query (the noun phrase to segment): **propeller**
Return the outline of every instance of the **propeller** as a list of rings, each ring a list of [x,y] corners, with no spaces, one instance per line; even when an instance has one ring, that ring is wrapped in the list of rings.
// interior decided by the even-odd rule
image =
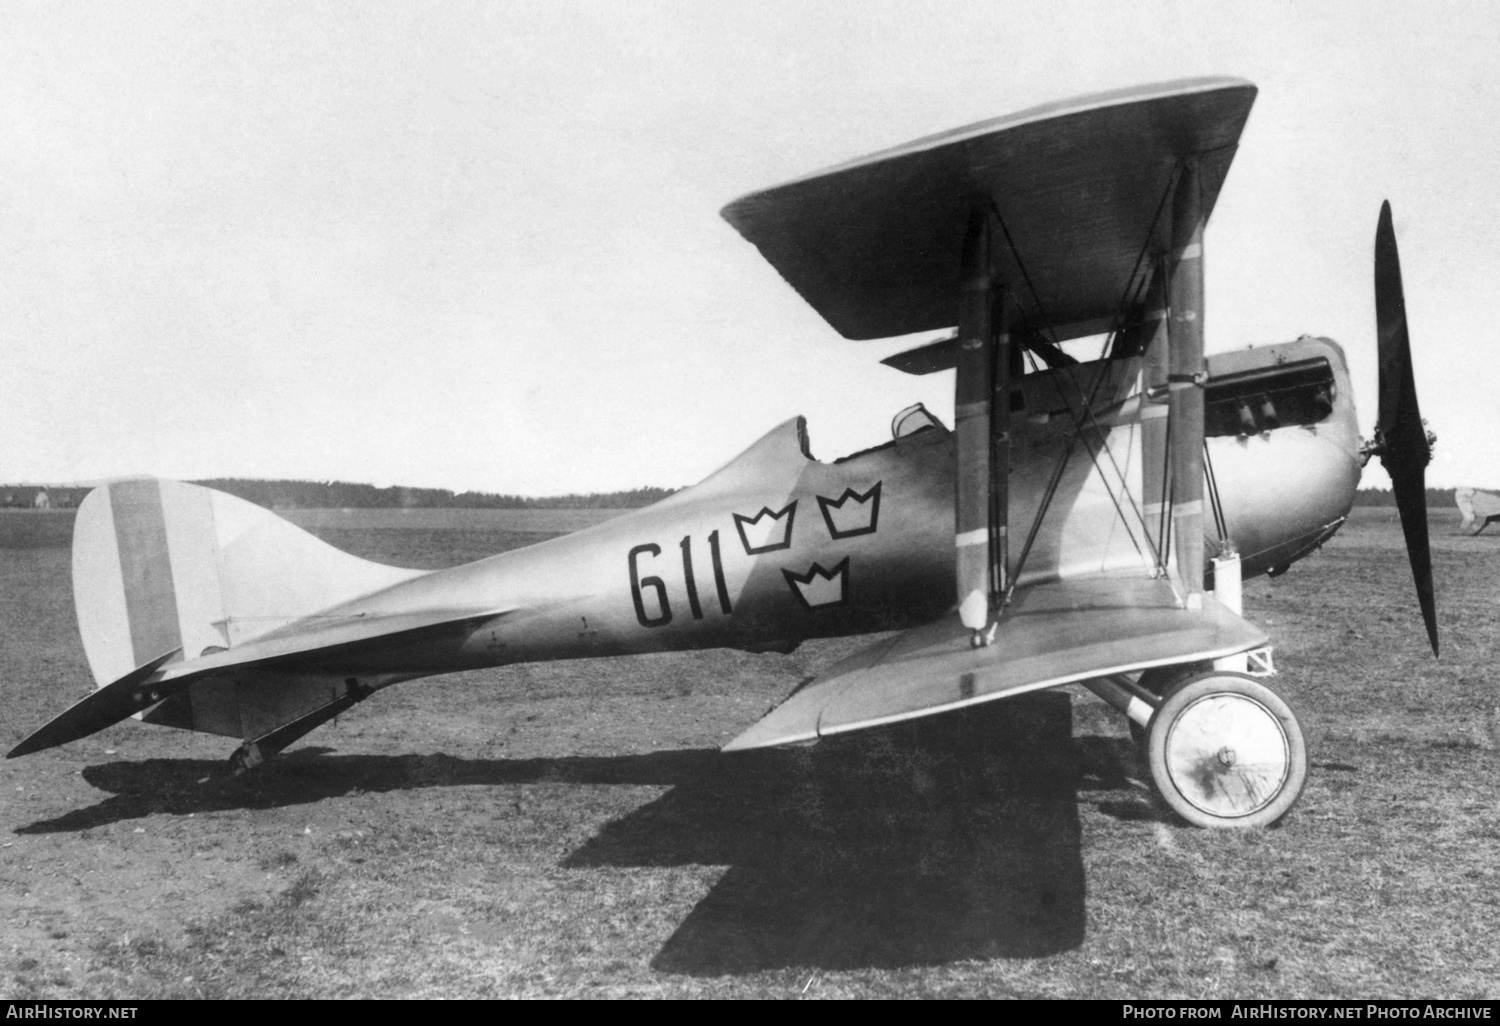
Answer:
[[[1422,614],[1434,656],[1439,652],[1426,505],[1425,469],[1431,458],[1431,442],[1420,414],[1414,382],[1400,266],[1389,201],[1382,204],[1375,240],[1375,289],[1379,368],[1379,409],[1374,448],[1391,479]]]

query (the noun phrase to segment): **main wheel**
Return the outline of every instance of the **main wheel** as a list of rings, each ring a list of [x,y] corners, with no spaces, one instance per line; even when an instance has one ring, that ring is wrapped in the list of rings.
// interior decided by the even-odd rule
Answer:
[[[1293,807],[1305,784],[1308,766],[1304,737],[1294,714],[1282,699],[1254,678],[1240,673],[1211,672],[1185,680],[1167,691],[1148,728],[1146,750],[1148,766],[1157,791],[1170,809],[1192,825],[1203,827],[1260,827],[1276,822]]]

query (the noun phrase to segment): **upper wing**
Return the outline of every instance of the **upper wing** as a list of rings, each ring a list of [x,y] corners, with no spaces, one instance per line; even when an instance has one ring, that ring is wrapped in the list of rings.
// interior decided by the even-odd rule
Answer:
[[[959,256],[971,201],[976,195],[991,197],[1025,265],[1007,248],[999,260],[1002,279],[1028,283],[1013,332],[1050,325],[1058,341],[1108,331],[1124,300],[1135,295],[1152,268],[1142,256],[1149,242],[1166,249],[1166,220],[1158,216],[1182,156],[1200,155],[1203,217],[1211,212],[1257,90],[1251,83],[1229,77],[1181,81],[1090,96],[1037,108],[922,139],[741,197],[721,213],[839,333],[853,339],[881,338],[952,326],[960,306]]]
[[[1148,667],[1223,657],[1266,645],[1268,639],[1261,631],[1207,595],[1202,610],[1180,609],[1166,580],[1094,577],[1018,589],[989,647],[971,648],[970,633],[954,615],[881,641],[831,668],[724,747],[728,751],[785,744],[934,714],[1019,693]]]

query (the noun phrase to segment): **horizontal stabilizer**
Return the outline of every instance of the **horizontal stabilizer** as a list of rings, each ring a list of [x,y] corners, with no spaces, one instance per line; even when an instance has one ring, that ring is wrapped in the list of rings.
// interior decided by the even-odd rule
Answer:
[[[163,685],[159,682],[147,683],[162,665],[179,653],[180,649],[174,649],[142,665],[118,680],[94,691],[27,737],[7,754],[7,758],[15,758],[70,742],[92,734],[144,710],[186,686],[187,682],[174,685]]]
[[[310,668],[329,669],[366,657],[373,651],[389,647],[400,648],[449,632],[460,632],[505,614],[505,610],[475,611],[433,610],[419,612],[320,619],[315,617],[230,649],[164,667],[177,653],[175,649],[90,694],[21,742],[6,758],[13,758],[77,740],[110,726],[180,692],[196,681],[248,668],[269,666],[288,671]]]
[[[1219,658],[1266,645],[1268,639],[1261,631],[1207,595],[1200,610],[1180,609],[1166,580],[1098,577],[1065,581],[1019,590],[1001,620],[991,646],[971,648],[971,633],[954,615],[881,641],[831,668],[723,748],[732,751],[809,741],[819,737],[931,715],[1024,692],[1155,666]]]

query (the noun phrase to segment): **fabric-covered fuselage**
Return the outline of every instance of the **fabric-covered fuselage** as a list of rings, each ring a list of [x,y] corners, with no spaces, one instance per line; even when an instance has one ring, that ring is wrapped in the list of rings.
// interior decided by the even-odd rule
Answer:
[[[427,673],[479,665],[716,646],[782,651],[807,638],[904,628],[931,619],[954,605],[953,436],[940,426],[922,430],[833,463],[810,457],[801,419],[782,424],[708,479],[657,504],[572,535],[411,580],[329,612],[386,615],[440,601],[457,606],[508,610],[469,633],[387,654],[381,668]],[[1336,344],[1320,338],[1209,357],[1209,460],[1217,515],[1204,517],[1211,555],[1230,541],[1241,555],[1244,576],[1279,571],[1326,540],[1347,515],[1360,475],[1360,444],[1343,353]],[[1019,585],[1103,572],[1152,572],[1157,542],[1143,494],[1138,365],[1129,359],[1039,372],[1017,378],[1012,399],[1011,526],[1013,570],[1036,526]],[[1052,500],[1038,525],[1034,517],[1055,477]],[[1088,394],[1095,396],[1088,415],[1077,413]]]

